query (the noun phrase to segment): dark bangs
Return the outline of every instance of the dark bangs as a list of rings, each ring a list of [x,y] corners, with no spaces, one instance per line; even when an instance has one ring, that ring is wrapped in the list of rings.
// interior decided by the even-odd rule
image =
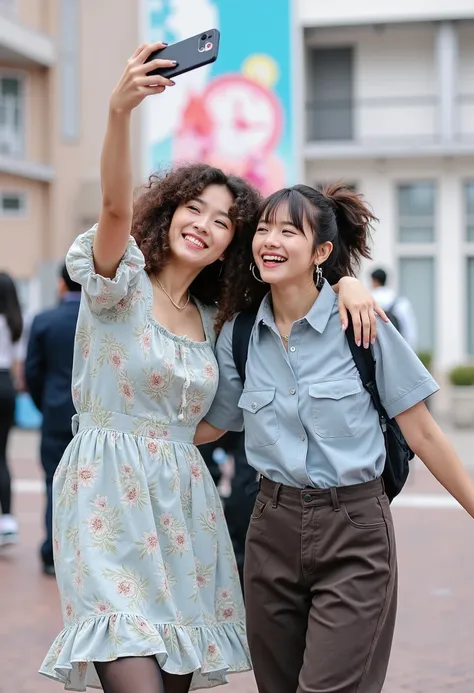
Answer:
[[[316,227],[316,211],[307,198],[295,188],[285,188],[274,193],[265,199],[260,208],[259,213],[259,221],[266,223],[273,224],[276,222],[278,212],[283,204],[287,209],[286,217],[285,221],[289,222],[296,228],[304,233],[304,223],[308,224],[314,235]]]

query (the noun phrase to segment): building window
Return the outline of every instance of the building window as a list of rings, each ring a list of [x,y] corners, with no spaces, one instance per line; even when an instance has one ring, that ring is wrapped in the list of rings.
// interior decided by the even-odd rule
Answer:
[[[466,238],[468,242],[474,242],[474,181],[468,181],[465,185],[465,192],[466,226]]]
[[[399,185],[398,190],[399,243],[433,243],[435,239],[435,184],[431,182],[414,182],[414,183]]]
[[[468,257],[467,260],[467,339],[467,351],[470,356],[474,357],[474,257]]]
[[[309,141],[353,140],[353,50],[351,46],[346,48],[309,49],[308,55],[307,88],[307,137]]]
[[[73,141],[79,137],[79,102],[80,98],[79,71],[79,0],[61,0],[60,9],[60,54],[59,58],[60,82],[60,112],[61,134],[64,140]]]
[[[0,193],[0,217],[4,218],[7,217],[23,217],[26,213],[26,196],[24,192],[8,192],[4,191]]]
[[[13,157],[21,157],[24,152],[24,139],[23,135],[24,125],[24,107],[25,105],[23,83],[21,78],[5,74],[0,76],[0,154]]]
[[[417,321],[418,342],[416,346],[417,350],[433,351],[435,343],[435,273],[435,262],[433,257],[400,257],[398,263],[399,287],[399,295],[406,297],[412,305]]]

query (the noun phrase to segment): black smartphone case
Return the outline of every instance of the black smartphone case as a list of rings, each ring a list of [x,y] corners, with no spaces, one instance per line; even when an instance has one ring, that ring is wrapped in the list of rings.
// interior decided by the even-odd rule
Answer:
[[[146,63],[158,58],[160,59],[175,60],[178,64],[174,67],[157,69],[149,72],[148,75],[160,75],[170,79],[213,62],[217,59],[219,49],[220,33],[217,29],[213,29],[200,33],[183,41],[176,43],[154,52],[147,58]],[[208,36],[204,43],[212,42],[212,49],[201,52],[199,50],[202,43],[201,38],[205,34]]]

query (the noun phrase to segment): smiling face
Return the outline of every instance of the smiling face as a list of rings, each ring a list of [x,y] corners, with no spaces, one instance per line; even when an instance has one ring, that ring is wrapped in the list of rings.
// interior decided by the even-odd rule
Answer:
[[[236,229],[229,216],[229,211],[234,201],[233,197],[226,185],[217,185],[213,184],[206,187],[197,197],[178,206],[173,215],[170,226],[169,237],[170,249],[172,258],[187,265],[202,268],[218,260],[223,258],[225,251],[231,242]]]
[[[255,263],[260,272],[262,280],[272,285],[282,285],[286,283],[298,283],[302,280],[312,280],[316,264],[321,264],[326,260],[332,249],[332,243],[317,245],[315,227],[317,219],[317,210],[311,208],[311,204],[295,191],[282,191],[271,197],[258,223],[252,246]]]

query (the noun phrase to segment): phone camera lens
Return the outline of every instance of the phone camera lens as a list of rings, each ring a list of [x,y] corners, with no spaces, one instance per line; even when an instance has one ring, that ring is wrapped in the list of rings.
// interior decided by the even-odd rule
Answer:
[[[203,34],[201,37],[202,42],[203,41],[206,40],[207,36],[207,34]]]

